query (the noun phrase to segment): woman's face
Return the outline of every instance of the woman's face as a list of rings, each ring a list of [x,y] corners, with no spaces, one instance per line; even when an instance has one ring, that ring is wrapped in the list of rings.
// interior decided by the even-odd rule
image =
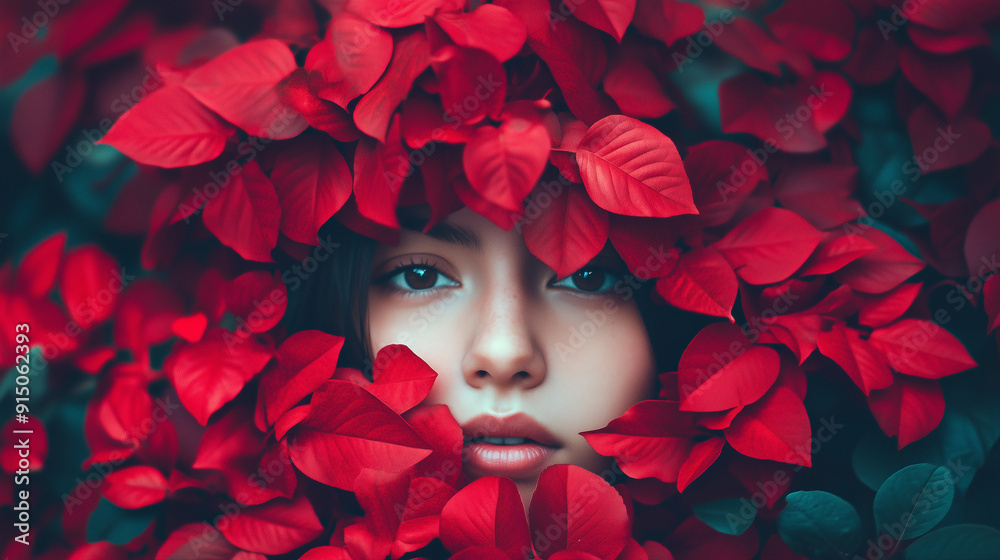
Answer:
[[[656,373],[652,348],[629,284],[622,281],[627,270],[610,247],[577,274],[558,280],[552,270],[529,253],[518,230],[505,231],[466,207],[426,234],[403,229],[399,246],[380,245],[374,253],[368,309],[372,350],[396,343],[406,344],[439,374],[426,404],[446,404],[466,434],[462,465],[471,478],[489,475],[507,476],[515,480],[526,504],[540,472],[549,465],[569,463],[600,473],[611,464],[593,450],[579,432],[601,428],[639,401],[651,397]]]

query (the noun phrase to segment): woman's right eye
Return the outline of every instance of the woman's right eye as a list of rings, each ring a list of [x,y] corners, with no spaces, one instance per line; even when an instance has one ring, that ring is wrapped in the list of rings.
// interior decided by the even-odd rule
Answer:
[[[436,288],[460,285],[433,267],[425,265],[410,265],[397,268],[380,279],[379,283],[384,282],[399,290],[406,292],[426,291]]]

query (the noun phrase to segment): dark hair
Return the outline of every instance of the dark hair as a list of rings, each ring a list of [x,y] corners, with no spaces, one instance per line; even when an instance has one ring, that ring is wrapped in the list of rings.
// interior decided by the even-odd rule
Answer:
[[[338,365],[359,369],[369,376],[375,353],[371,347],[366,314],[371,264],[378,241],[353,231],[335,220],[330,220],[321,231],[321,237],[340,244],[332,252],[332,256],[319,264],[318,269],[304,280],[300,289],[290,290],[285,322],[289,332],[314,329],[345,337],[345,342]],[[682,311],[661,303],[654,303],[654,281],[649,280],[640,282],[640,287],[632,292],[651,340],[658,372],[675,371],[681,353],[696,332],[707,323],[704,317]],[[421,230],[422,223],[401,218],[401,224],[408,229]]]

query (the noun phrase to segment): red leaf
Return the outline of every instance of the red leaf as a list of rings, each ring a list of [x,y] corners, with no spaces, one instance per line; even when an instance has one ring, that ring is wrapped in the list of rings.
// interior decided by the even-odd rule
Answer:
[[[52,167],[60,181],[71,170],[61,162],[68,162],[70,157],[80,158],[79,150],[70,145],[65,145],[66,155],[58,154],[78,117],[83,106],[87,90],[85,80],[77,75],[54,74],[31,85],[18,99],[11,116],[10,127],[12,144],[19,157],[34,174],[39,175],[54,157]],[[85,146],[86,154],[90,154],[93,148],[89,144],[101,138],[96,131],[85,130],[86,141],[77,145]],[[11,37],[21,37],[12,33]]]
[[[550,144],[549,134],[540,120],[530,120],[511,113],[499,127],[484,125],[474,130],[462,154],[463,169],[471,187],[490,203],[514,212],[521,212],[523,199],[532,191],[542,174],[548,159]]]
[[[457,121],[461,124],[477,124],[488,115],[496,117],[503,105],[506,94],[507,77],[503,67],[492,55],[483,50],[446,45],[435,51],[431,59],[432,66],[438,79],[437,87],[444,110],[444,120],[451,123]]]
[[[661,117],[676,107],[665,93],[654,71],[638,60],[623,57],[616,61],[604,77],[603,82],[604,91],[614,99],[623,113],[631,117],[642,118],[652,118]]]
[[[154,278],[141,278],[130,283],[123,293],[118,303],[112,331],[114,344],[120,348],[128,349],[137,363],[148,363],[149,347],[164,342],[173,336],[172,327],[174,321],[180,317],[186,307],[176,288]]]
[[[278,324],[285,312],[287,305],[287,288],[277,272],[273,274],[266,271],[252,271],[240,275],[229,283],[226,292],[227,309],[237,318],[237,330],[247,328],[252,332],[260,333],[269,330]]]
[[[401,521],[403,506],[407,499],[410,485],[409,476],[366,468],[361,470],[356,480],[355,496],[365,513],[364,523],[373,540],[366,554],[373,558],[384,558],[388,556]]]
[[[542,558],[548,558],[561,551],[579,552],[591,554],[599,558],[613,558],[618,555],[630,539],[630,526],[627,511],[622,496],[601,477],[575,465],[560,464],[547,467],[539,476],[537,486],[530,504],[528,514],[535,552]]]
[[[209,108],[253,136],[275,139],[285,139],[295,137],[307,127],[306,119],[281,103],[276,86],[297,68],[293,55],[286,44],[276,39],[264,39],[248,42],[225,52],[192,71],[183,81],[182,87]]]
[[[66,233],[61,231],[51,235],[38,243],[29,250],[21,260],[16,273],[16,283],[18,288],[33,297],[43,297],[47,295],[53,286],[63,258],[66,239]]]
[[[189,342],[196,342],[201,339],[207,326],[207,317],[202,313],[198,313],[193,315],[178,318],[173,321],[171,325],[171,329],[173,333]]]
[[[600,0],[596,2],[582,2],[574,6],[576,10],[571,13],[582,21],[611,35],[620,44],[624,34],[633,17],[636,7],[636,0]],[[552,17],[557,17],[554,13]]]
[[[671,533],[663,542],[673,556],[673,560],[702,560],[707,559],[750,560],[756,556],[759,548],[759,543],[756,530],[752,525],[748,530],[737,536],[721,534],[692,515]]]
[[[361,135],[359,130],[355,127],[352,117],[342,108],[334,103],[318,97],[315,92],[319,90],[320,85],[317,73],[308,74],[304,69],[297,69],[277,85],[277,92],[282,103],[290,107],[303,116],[311,127],[325,132],[335,139],[344,142],[350,142],[358,139]]]
[[[420,405],[406,412],[404,418],[422,439],[432,447],[433,453],[413,467],[417,475],[436,479],[450,485],[458,486],[458,481],[464,476],[461,471],[463,444],[463,431],[446,405]]]
[[[946,56],[929,54],[910,46],[902,46],[899,55],[899,63],[904,75],[919,90],[930,98],[949,119],[954,119],[968,96],[972,81],[972,68],[969,59],[963,55]]]
[[[470,13],[439,13],[434,16],[433,20],[449,37],[456,44],[460,46],[481,49],[492,54],[499,62],[505,62],[519,52],[527,37],[525,23],[505,8],[491,4],[481,4]]]
[[[938,381],[897,375],[894,383],[886,389],[875,391],[868,397],[868,404],[879,425],[888,436],[898,436],[898,450],[924,437],[937,427],[943,417],[945,406],[945,401]]]
[[[114,258],[94,243],[76,247],[67,252],[60,276],[60,294],[71,317],[79,326],[85,329],[110,317],[114,311],[120,293],[133,277],[120,267]]]
[[[873,252],[878,248],[875,244],[858,235],[849,234],[843,235],[827,234],[799,272],[797,276],[827,275],[837,271],[860,258]]]
[[[298,442],[298,447],[290,450],[292,461],[301,472],[322,483],[349,491],[354,491],[354,480],[363,468],[374,468],[391,472],[400,472],[414,465],[431,453],[428,446],[397,414],[368,392],[348,382],[332,380],[326,382],[313,394],[309,415],[289,433],[289,437]]]
[[[823,237],[822,233],[794,212],[779,208],[765,208],[743,220],[724,237],[712,245],[726,258],[740,278],[752,284],[766,284],[779,282],[786,279],[806,261]]]
[[[912,22],[939,30],[954,31],[971,27],[993,19],[1000,14],[1000,6],[988,0],[928,0],[918,4],[908,14]]]
[[[983,308],[987,315],[987,332],[990,332],[1000,326],[1000,274],[992,274],[984,283],[983,291],[984,295],[984,299]]]
[[[611,212],[628,215],[665,218],[683,214],[696,214],[689,182],[678,153],[672,141],[650,125],[623,115],[611,115],[593,124],[582,139],[576,155],[582,178],[589,194],[598,205]]]
[[[872,296],[861,294],[856,295],[859,302],[859,323],[869,327],[880,327],[890,324],[904,314],[910,307],[920,293],[923,283],[905,283],[882,295]]]
[[[714,140],[691,146],[684,161],[684,166],[690,179],[694,201],[699,213],[697,221],[705,226],[716,226],[728,222],[736,213],[750,194],[762,183],[766,183],[769,178],[767,169],[757,155],[755,150],[751,150],[742,145],[726,141]]]
[[[990,129],[985,123],[969,113],[962,113],[949,120],[928,104],[921,104],[910,115],[907,126],[914,153],[914,161],[922,173],[951,168],[969,163],[982,155],[991,142]]]
[[[887,327],[880,328],[873,331],[869,341],[876,349],[884,353],[890,366],[901,373],[931,379],[937,379],[978,366],[960,341],[936,323],[918,319],[903,319]]]
[[[459,0],[416,0],[402,4],[388,0],[349,0],[346,7],[347,10],[362,17],[375,24],[383,27],[394,28],[405,27],[422,23],[427,18],[438,12],[460,12],[465,4]]]
[[[733,322],[732,309],[735,303],[738,290],[738,281],[729,263],[715,250],[710,247],[705,247],[682,253],[677,265],[671,273],[657,280],[656,291],[668,303],[678,308],[708,315],[723,317]]]
[[[453,553],[474,546],[494,546],[501,549],[506,556],[512,560],[523,557],[525,550],[530,550],[527,519],[516,485],[508,478],[488,476],[477,479],[455,494],[442,509],[440,521],[440,538],[445,547]]]
[[[179,86],[166,86],[153,92],[121,116],[97,144],[110,144],[127,156],[141,163],[163,167],[185,167],[216,159],[235,130],[220,119]]]
[[[378,350],[373,366],[373,383],[364,387],[371,393],[397,413],[401,414],[417,405],[427,397],[438,374],[405,345],[391,344]]]
[[[724,32],[715,37],[715,42],[719,48],[730,55],[739,59],[751,67],[777,76],[781,74],[781,62],[788,56],[793,54],[792,50],[778,43],[776,39],[763,27],[753,20],[743,17],[735,17]],[[683,69],[685,64],[694,60],[690,57],[685,57],[679,64],[679,69]],[[811,66],[807,53],[800,53],[804,64]]]
[[[705,14],[700,6],[685,2],[674,0],[637,0],[636,11],[633,23],[642,34],[659,39],[667,46],[671,46],[677,40],[697,33],[702,27],[705,21]]]
[[[553,194],[537,189],[527,206],[528,210],[525,219],[520,223],[525,243],[529,251],[554,270],[559,278],[569,276],[584,266],[600,252],[607,243],[609,231],[608,214],[593,203],[581,185],[570,184],[561,192]],[[533,219],[532,210],[536,211]]]
[[[989,275],[1000,271],[1000,264],[997,259],[1000,254],[1000,235],[998,235],[997,225],[1000,221],[1000,200],[993,200],[982,205],[969,224],[966,232],[963,252],[970,276],[981,280]]]
[[[393,38],[393,56],[382,78],[356,105],[353,113],[355,125],[367,135],[384,142],[394,111],[407,96],[414,81],[430,63],[429,47],[424,33],[416,31]]]
[[[392,549],[393,558],[424,547],[439,536],[439,522],[442,509],[454,494],[455,488],[435,477],[414,477],[411,482],[406,500],[406,507],[402,512],[402,517]],[[506,559],[506,555],[496,549],[502,559]],[[400,513],[398,507],[393,514]]]
[[[765,17],[764,21],[776,38],[791,48],[802,48],[818,60],[832,62],[845,58],[851,51],[856,23],[850,7],[841,0],[794,0],[782,4],[779,8]]]
[[[386,69],[393,54],[393,39],[388,32],[348,12],[342,12],[331,19],[324,40],[311,47],[304,64],[306,71],[319,71],[326,83],[318,92],[319,97],[333,102],[346,109],[350,101],[369,90],[378,80]]]
[[[256,161],[248,161],[239,174],[229,178],[230,183],[220,187],[221,193],[204,204],[203,221],[205,226],[225,245],[231,248],[248,261],[273,262],[269,252],[276,246],[281,215],[278,198],[274,186],[260,168]]]
[[[681,400],[680,409],[686,411],[710,412],[745,406],[758,400],[765,394],[777,378],[780,368],[779,354],[770,347],[752,345],[740,327],[725,323],[715,323],[701,330],[688,345],[681,357],[678,367],[678,378]]]
[[[351,194],[353,179],[349,168],[343,156],[332,141],[323,136],[303,136],[295,140],[277,157],[270,177],[276,187],[281,208],[280,230],[292,240],[313,245],[317,243],[319,228],[342,207]]]
[[[715,437],[702,441],[694,445],[689,456],[680,469],[678,474],[677,487],[678,491],[682,491],[711,466],[720,455],[725,444],[725,439],[721,437]]]
[[[259,372],[272,357],[272,351],[251,338],[238,338],[228,331],[216,327],[209,330],[199,342],[177,346],[163,365],[183,404],[202,425],[206,425],[210,416],[239,393],[245,384]]]
[[[221,536],[218,530],[206,523],[192,523],[182,526],[172,532],[163,543],[157,552],[154,560],[257,560],[259,559],[238,555],[250,553],[242,553],[234,546]]]
[[[811,431],[809,419],[802,401],[787,387],[776,387],[759,401],[747,407],[735,417],[730,427],[725,430],[726,440],[735,450],[748,457],[770,460],[801,465],[811,467],[810,447],[811,439]]]
[[[895,74],[899,60],[899,48],[896,40],[891,37],[883,37],[882,32],[877,29],[869,27],[859,30],[857,46],[851,56],[843,65],[843,69],[848,76],[860,85],[873,85],[886,81]],[[912,32],[913,26],[908,26],[908,30]]]
[[[330,379],[336,368],[338,358],[344,342],[344,338],[313,330],[307,330],[294,333],[282,343],[277,352],[276,366],[263,374],[259,391],[263,394],[267,421],[270,426],[283,414],[315,390],[325,381]]]
[[[882,354],[874,350],[866,341],[861,339],[859,333],[841,323],[834,323],[831,331],[821,333],[817,338],[817,345],[820,352],[834,361],[846,372],[860,389],[868,396],[872,390],[887,388],[893,381],[893,377]]]
[[[700,433],[695,426],[693,415],[680,412],[676,402],[657,400],[646,400],[632,406],[621,416],[611,421],[604,428],[580,433],[599,454],[614,458],[624,473],[635,479],[654,477],[669,484],[678,480],[678,473],[694,445],[693,436]]]
[[[907,33],[909,37],[917,47],[930,53],[945,54],[950,54],[978,47],[985,47],[991,44],[990,36],[982,27],[974,26],[955,32],[941,31],[914,24],[906,27]]]
[[[844,117],[852,96],[851,86],[838,74],[821,70],[810,79],[780,87],[772,87],[755,75],[747,73],[731,78],[722,83],[719,88],[722,128],[726,133],[746,132],[764,140],[772,152],[774,147],[786,152],[801,153],[815,152],[828,146],[825,133]]]
[[[396,212],[396,207],[405,180],[412,173],[408,154],[400,139],[399,119],[394,117],[387,136],[385,144],[365,137],[359,142],[355,151],[354,166],[354,195],[360,214],[381,226],[392,228],[399,228]]]
[[[785,166],[774,185],[775,194],[781,206],[797,213],[819,229],[830,229],[865,215],[863,208],[855,197],[857,168],[853,166],[819,164],[812,161]]]
[[[875,250],[853,261],[834,273],[834,279],[856,291],[867,293],[884,293],[896,287],[924,267],[924,263],[912,255],[890,236],[873,227],[867,227],[860,232],[861,237],[876,246]],[[845,230],[855,231],[859,229],[845,225]]]
[[[307,497],[300,495],[291,502],[281,499],[277,499],[260,506],[245,508],[240,514],[229,519],[229,523],[220,528],[226,539],[242,549],[263,554],[283,554],[303,545],[317,537],[323,532],[323,527]]]
[[[128,509],[138,509],[158,503],[165,499],[167,492],[167,481],[158,469],[144,465],[137,465],[113,472],[108,475],[103,488],[104,496],[115,505]]]

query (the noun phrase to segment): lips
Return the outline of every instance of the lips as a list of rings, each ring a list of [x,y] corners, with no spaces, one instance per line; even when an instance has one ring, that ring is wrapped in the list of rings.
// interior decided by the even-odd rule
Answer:
[[[514,479],[536,478],[552,456],[561,446],[561,442],[541,424],[527,414],[520,413],[502,417],[486,415],[477,416],[463,425],[465,463],[471,476],[505,476]]]

